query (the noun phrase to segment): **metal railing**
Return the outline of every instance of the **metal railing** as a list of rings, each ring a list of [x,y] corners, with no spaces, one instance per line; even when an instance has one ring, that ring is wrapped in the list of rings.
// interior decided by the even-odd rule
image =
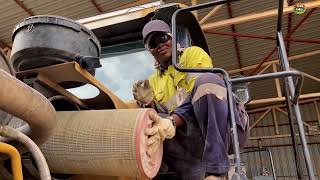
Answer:
[[[287,106],[292,108],[293,110],[289,112],[289,121],[293,114],[293,112],[296,117],[299,132],[309,178],[310,180],[314,180],[315,178],[314,172],[306,140],[304,128],[298,103],[298,101],[301,90],[303,78],[303,74],[298,71],[289,71],[289,65],[281,30],[283,7],[283,0],[279,0],[277,30],[277,45],[280,63],[282,71],[278,72],[239,78],[231,79],[226,70],[219,68],[183,68],[178,65],[177,46],[177,17],[180,13],[192,11],[227,3],[234,0],[218,0],[211,2],[197,5],[177,10],[172,17],[172,63],[176,70],[183,72],[202,73],[206,72],[222,74],[227,88],[227,98],[230,118],[231,120],[231,132],[235,155],[236,172],[231,179],[247,179],[245,175],[241,170],[240,151],[235,118],[232,95],[232,84],[256,81],[275,78],[284,78],[284,86],[288,91],[285,96],[287,100]],[[297,77],[297,83],[294,84],[292,77]],[[290,123],[291,128],[293,131],[293,123]],[[295,141],[293,135],[292,140]],[[295,147],[297,143],[293,143]],[[297,156],[297,151],[294,155]]]
[[[277,179],[275,172],[274,163],[271,150],[267,148],[263,147],[264,148],[259,148],[249,149],[245,150],[240,153],[241,154],[256,152],[266,151],[268,153],[269,159],[270,164],[273,178],[274,180],[278,180]]]

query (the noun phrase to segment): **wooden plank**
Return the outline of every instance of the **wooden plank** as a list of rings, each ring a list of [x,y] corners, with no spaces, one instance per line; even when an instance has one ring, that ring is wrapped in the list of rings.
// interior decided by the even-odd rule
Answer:
[[[276,114],[275,109],[276,108],[272,108],[272,115],[275,128],[275,131],[277,135],[281,134],[279,132],[279,128]]]
[[[213,15],[220,9],[222,8],[223,4],[221,5],[219,5],[213,8],[206,16],[201,19],[199,23],[202,24],[205,22]]]
[[[280,83],[279,78],[276,78],[275,81],[277,96],[278,97],[282,97],[282,95]],[[277,72],[277,67],[275,63],[272,64],[273,68],[273,72]]]
[[[239,24],[245,22],[262,19],[269,17],[272,17],[277,16],[278,12],[278,9],[271,9],[273,10],[269,10],[257,13],[253,13],[246,15],[241,16],[229,19],[219,21],[211,23],[204,24],[201,26],[203,30],[208,30],[223,27],[228,26],[234,24]],[[317,8],[315,7],[320,7],[320,0],[317,0],[305,3],[304,2],[304,6],[308,9]],[[283,7],[283,14],[287,14],[291,12],[293,12],[294,6]]]
[[[266,115],[271,111],[271,108],[270,108],[264,112],[253,124],[248,128],[251,129],[255,126],[262,120],[263,120]]]
[[[71,101],[75,103],[81,107],[86,109],[90,109],[89,107],[78,98],[74,95],[68,91],[58,84],[48,79],[45,75],[39,74],[38,73],[37,79],[51,88],[63,95]]]

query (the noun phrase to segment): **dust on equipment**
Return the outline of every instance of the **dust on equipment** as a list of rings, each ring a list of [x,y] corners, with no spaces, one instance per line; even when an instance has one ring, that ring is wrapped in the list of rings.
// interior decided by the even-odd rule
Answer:
[[[46,143],[40,147],[45,156],[49,165],[51,172],[63,174],[84,174],[103,175],[116,176],[139,177],[146,177],[153,178],[157,173],[161,164],[162,152],[162,148],[158,150],[155,154],[150,157],[146,153],[146,143],[147,137],[144,132],[145,128],[152,125],[149,119],[149,114],[156,111],[150,109],[125,109],[121,110],[99,110],[64,112],[57,112],[57,116],[58,122],[56,130],[54,134]]]
[[[89,29],[70,19],[56,16],[32,16],[17,24],[12,35],[13,43],[10,64],[7,60],[0,63],[7,70],[14,69],[16,78],[1,70],[5,84],[17,85],[16,90],[22,91],[14,94],[34,94],[35,98],[21,98],[13,103],[8,103],[8,96],[1,92],[3,102],[7,104],[0,107],[5,117],[10,113],[26,122],[14,131],[21,130],[38,143],[48,163],[51,172],[44,161],[48,173],[40,172],[39,162],[36,168],[39,172],[41,179],[50,179],[50,173],[66,174],[85,174],[111,176],[123,176],[139,178],[153,178],[159,170],[162,158],[162,146],[153,156],[148,156],[146,152],[146,143],[147,137],[144,133],[145,128],[152,126],[148,114],[156,112],[151,109],[132,109],[117,97],[93,77],[96,68],[101,67],[99,59],[101,48],[99,41]],[[94,85],[99,89],[100,93],[97,97],[85,100],[79,99],[65,89],[77,87],[88,83]],[[57,110],[49,111],[45,114],[40,110],[48,106]],[[1,139],[11,144],[12,139],[8,138]],[[14,180],[23,178],[13,174]],[[38,123],[31,120],[38,120],[42,119]],[[6,126],[9,122],[1,122]],[[70,102],[71,106],[64,104]],[[58,98],[61,103],[56,103]],[[5,66],[5,63],[13,66]],[[47,129],[51,131],[42,132]]]

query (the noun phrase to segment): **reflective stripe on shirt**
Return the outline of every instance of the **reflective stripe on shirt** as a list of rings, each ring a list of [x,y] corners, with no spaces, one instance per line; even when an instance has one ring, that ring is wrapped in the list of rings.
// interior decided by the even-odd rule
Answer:
[[[210,83],[206,83],[201,85],[197,88],[197,90],[193,96],[192,100],[192,104],[199,99],[205,95],[211,94],[216,96],[218,99],[222,100],[227,97],[227,92],[226,88],[216,84]]]
[[[170,98],[167,102],[162,104],[163,105],[167,108],[169,112],[171,112],[177,107],[181,105],[187,96],[188,95],[186,90],[183,88],[181,88],[177,90],[175,95]]]

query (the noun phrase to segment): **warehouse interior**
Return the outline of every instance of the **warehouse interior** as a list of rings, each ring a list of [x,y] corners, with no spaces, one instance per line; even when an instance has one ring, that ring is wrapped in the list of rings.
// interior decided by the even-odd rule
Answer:
[[[214,66],[225,69],[232,76],[249,76],[280,71],[276,40],[278,1],[274,0],[241,0],[193,12],[204,32]],[[295,118],[293,116],[294,130],[297,147],[296,158],[291,135],[285,98],[281,79],[271,79],[249,83],[250,102],[245,106],[250,118],[250,135],[248,143],[242,150],[241,157],[248,179],[256,176],[269,175],[273,173],[271,164],[273,164],[276,177],[281,180],[308,179],[308,174],[304,158]],[[316,179],[320,179],[320,50],[320,0],[285,0],[283,9],[282,30],[291,70],[297,70],[303,73],[304,77],[299,103],[306,139],[314,169]],[[16,24],[29,16],[42,15],[56,15],[69,18],[85,24],[89,21],[90,17],[121,11],[128,13],[157,4],[179,3],[189,6],[209,2],[205,0],[185,0],[177,1],[165,0],[161,1],[145,0],[124,0],[120,1],[90,0],[71,0],[67,1],[59,0],[43,0],[39,1],[29,0],[2,0],[0,7],[0,47],[7,57],[10,57],[12,46],[12,33]],[[302,4],[306,11],[301,14],[295,13],[296,4]],[[269,149],[272,154],[272,163],[270,162]],[[0,163],[0,178],[2,168]],[[116,13],[110,17],[118,15]]]

